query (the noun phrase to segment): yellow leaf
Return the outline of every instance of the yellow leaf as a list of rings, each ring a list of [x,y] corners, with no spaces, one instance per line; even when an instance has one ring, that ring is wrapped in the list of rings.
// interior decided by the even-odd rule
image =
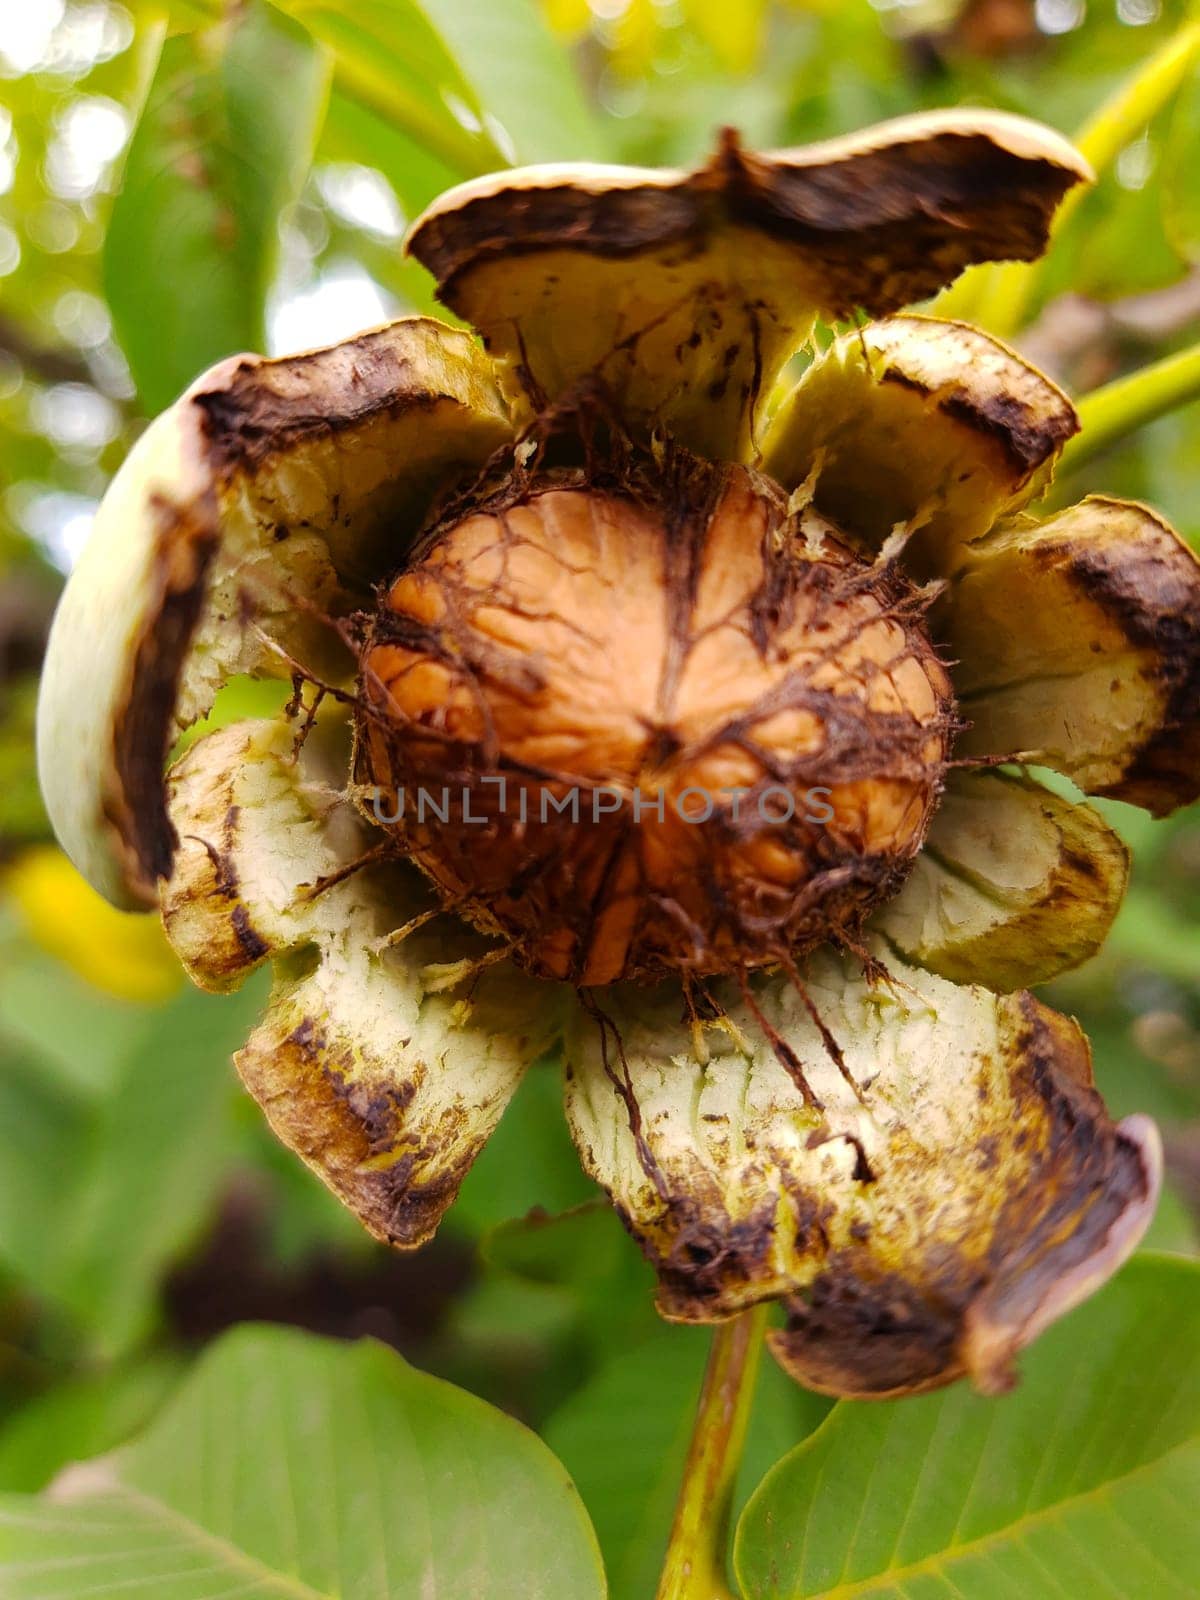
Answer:
[[[611,40],[611,63],[616,72],[626,78],[638,78],[650,71],[662,31],[659,17],[652,0],[631,0],[620,15],[611,21],[608,29]]]
[[[543,9],[551,29],[561,37],[572,41],[588,31],[593,19],[593,14],[586,0],[543,0]]]
[[[754,68],[760,53],[765,12],[765,0],[748,0],[741,6],[731,5],[728,0],[686,0],[685,13],[688,20],[712,50],[725,70],[734,73],[747,73]]]
[[[2,885],[20,913],[30,939],[97,988],[124,1000],[146,1004],[164,1001],[176,992],[183,980],[180,967],[167,944],[157,917],[117,911],[92,889],[58,848],[41,844],[23,852],[3,876]]]

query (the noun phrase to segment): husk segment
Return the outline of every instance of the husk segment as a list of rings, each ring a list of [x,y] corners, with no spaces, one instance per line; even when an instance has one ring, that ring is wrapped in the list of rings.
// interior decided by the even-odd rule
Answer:
[[[1066,190],[1091,174],[1066,141],[1033,123],[999,113],[959,110],[900,119],[843,139],[768,155],[745,151],[728,130],[710,162],[691,172],[580,165],[533,167],[479,179],[447,192],[418,220],[407,247],[436,276],[442,301],[480,330],[490,351],[507,370],[513,392],[537,409],[588,382],[601,380],[629,423],[667,426],[683,444],[716,457],[743,456],[752,444],[753,408],[819,315],[838,319],[860,307],[879,315],[937,291],[972,262],[1000,258],[1033,259],[1045,246],[1050,215]]]
[[[968,755],[1015,755],[1066,774],[1088,793],[1122,799],[1162,816],[1200,796],[1200,561],[1165,522],[1143,505],[1095,495],[1039,524],[1019,520],[977,544],[931,616],[935,632],[958,663],[955,676],[962,712],[971,724],[958,747]]]
[[[953,772],[907,884],[875,918],[875,925],[907,959],[958,983],[978,983],[1004,993],[1043,982],[1086,961],[1100,948],[1120,906],[1128,878],[1128,853],[1123,843],[1092,807],[1064,800],[1033,780],[996,771]]]
[[[156,881],[169,872],[174,843],[163,800],[162,765],[175,733],[205,712],[220,684],[239,672],[288,677],[287,653],[316,668],[344,672],[350,663],[316,613],[336,611],[399,558],[438,489],[475,467],[510,435],[505,407],[470,337],[417,317],[379,329],[332,348],[277,361],[242,355],[217,365],[147,429],[105,494],[88,546],[69,582],[51,633],[39,707],[38,742],[42,787],[58,836],[80,870],[114,903],[127,907],[153,904]]]
[[[888,961],[896,984],[868,985],[851,964],[823,951],[802,972],[806,992],[842,1051],[849,1080],[836,1066],[799,992],[779,975],[753,991],[761,1022],[729,986],[714,991],[719,1019],[698,1031],[681,1018],[678,990],[607,990],[599,1000],[607,1025],[583,1020],[568,1039],[567,1110],[586,1169],[608,1190],[660,1275],[660,1308],[670,1319],[716,1321],[763,1299],[784,1297],[790,1320],[772,1346],[787,1369],[808,1387],[852,1397],[919,1392],[968,1372],[985,1391],[1007,1386],[1014,1353],[1050,1320],[1096,1288],[1130,1251],[1152,1216],[1161,1159],[1153,1125],[1138,1117],[1114,1128],[1092,1086],[1087,1046],[1077,1027],[1022,993],[1002,998]],[[805,1104],[785,1058],[799,1065],[824,1110]]]
[[[965,545],[987,532],[1001,515],[1013,511],[1043,487],[1063,443],[1079,430],[1075,411],[1062,391],[1010,349],[979,330],[960,323],[912,315],[889,318],[837,339],[810,367],[778,409],[764,443],[764,468],[789,490],[811,477],[816,505],[868,549],[878,549],[898,525],[913,526],[907,557],[920,572],[943,574],[954,570]]]
[[[264,961],[273,961],[276,981],[267,1013],[235,1060],[243,1079],[279,1135],[379,1239],[409,1249],[429,1238],[512,1095],[528,1062],[545,1047],[556,1027],[560,1001],[549,985],[535,986],[504,963],[443,994],[444,964],[463,960],[465,981],[483,943],[450,920],[386,947],[387,934],[431,906],[424,884],[402,864],[362,868],[314,894],[323,879],[336,878],[368,845],[360,821],[326,778],[346,769],[346,749],[324,750],[319,728],[294,761],[292,732],[284,723],[246,722],[199,739],[169,774],[170,813],[181,839],[175,873],[162,892],[167,935],[197,984],[228,990]]]

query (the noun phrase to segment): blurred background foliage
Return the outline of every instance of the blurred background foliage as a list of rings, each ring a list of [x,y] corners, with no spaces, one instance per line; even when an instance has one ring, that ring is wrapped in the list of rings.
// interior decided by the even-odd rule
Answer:
[[[88,891],[50,841],[34,782],[31,733],[38,664],[50,611],[107,479],[144,422],[206,364],[240,347],[283,353],[329,341],[430,300],[428,285],[399,249],[407,224],[448,184],[506,163],[577,157],[671,164],[701,157],[721,122],[768,146],[816,139],[910,109],[972,101],[1027,112],[1075,133],[1140,65],[1176,50],[1171,79],[1149,118],[1122,123],[1118,150],[1023,290],[1015,342],[1077,393],[1196,340],[1200,317],[1200,86],[1186,8],[1171,0],[681,0],[202,0],[10,0],[0,17],[0,1489],[37,1489],[66,1461],[106,1448],[140,1425],[199,1346],[232,1322],[267,1318],[346,1335],[371,1332],[540,1427],[580,1481],[612,1562],[616,1592],[645,1593],[663,1541],[705,1337],[655,1323],[643,1264],[607,1212],[594,1210],[561,1121],[554,1064],[532,1071],[434,1246],[412,1258],[375,1247],[295,1161],[276,1148],[226,1063],[262,999],[260,987],[220,1000],[186,991],[152,921],[120,917]],[[1154,1237],[1168,1248],[1193,1252],[1200,1201],[1200,816],[1157,823],[1116,805],[1107,809],[1136,852],[1133,890],[1105,955],[1055,988],[1054,1002],[1079,1015],[1094,1041],[1099,1081],[1115,1110],[1149,1109],[1166,1129],[1172,1177]],[[1200,543],[1200,409],[1194,403],[1150,425],[1055,489],[1065,498],[1096,487],[1150,500]],[[758,1471],[808,1425],[816,1403],[771,1374],[747,1461]],[[966,285],[962,309],[985,308],[987,285]],[[534,1206],[566,1217],[514,1226]],[[603,1448],[619,1425],[623,1450]]]

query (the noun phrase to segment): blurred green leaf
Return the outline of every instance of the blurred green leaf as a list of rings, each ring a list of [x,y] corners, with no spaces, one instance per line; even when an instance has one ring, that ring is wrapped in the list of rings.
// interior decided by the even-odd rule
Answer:
[[[333,55],[338,87],[442,161],[461,179],[505,164],[494,136],[483,128],[483,108],[474,89],[434,24],[429,5],[410,0],[280,0],[281,8],[305,26]]]
[[[1172,1186],[1168,1183],[1162,1191],[1156,1213],[1143,1240],[1144,1250],[1167,1252],[1191,1256],[1200,1253],[1200,1227],[1193,1212]]]
[[[658,1324],[653,1308],[653,1274],[605,1198],[551,1216],[538,1208],[517,1219],[501,1220],[479,1242],[480,1275],[453,1308],[446,1323],[447,1374],[484,1393],[530,1420],[543,1419],[583,1384],[614,1348],[628,1348]],[[494,1194],[493,1214],[505,1217],[504,1189]],[[578,1160],[570,1149],[577,1185],[583,1186]],[[561,1136],[561,1110],[556,1104],[557,1130]],[[557,1094],[558,1072],[549,1073]]]
[[[79,1472],[69,1495],[46,1501],[13,1496],[0,1497],[0,1585],[7,1600],[35,1600],[102,1589],[109,1600],[218,1600],[232,1593],[383,1600],[434,1594],[483,1600],[602,1600],[605,1588],[592,1529],[560,1464],[533,1434],[472,1396],[415,1370],[376,1344],[340,1345],[281,1329],[245,1328],[225,1337],[207,1356],[140,1442]]]
[[[34,1493],[42,1489],[66,1464],[111,1451],[146,1426],[180,1375],[180,1362],[168,1356],[143,1355],[131,1367],[73,1377],[26,1403],[0,1431],[0,1492]]]
[[[460,180],[464,174],[392,121],[334,84],[318,154],[322,160],[349,161],[380,170],[393,189],[406,222],[411,222],[440,194]],[[420,264],[404,255],[393,239],[377,239],[360,232],[355,242],[356,253],[373,278],[414,310],[454,322],[452,315],[435,301],[432,278]]]
[[[327,62],[304,33],[263,3],[254,3],[226,26],[167,39],[143,112],[130,143],[120,192],[114,204],[104,247],[104,283],[114,326],[147,413],[164,409],[197,373],[225,354],[265,347],[264,305],[277,262],[280,216],[298,193],[308,168],[327,92]]]
[[[580,1306],[570,1292],[549,1284],[531,1282],[499,1273],[486,1273],[452,1304],[444,1330],[443,1352],[447,1360],[445,1375],[483,1392],[523,1418],[535,1422],[578,1385],[583,1354],[578,1335]]]
[[[257,979],[236,995],[216,998],[190,991],[150,1015],[141,1037],[121,1067],[114,1090],[102,1103],[72,1195],[59,1264],[59,1294],[86,1326],[98,1349],[111,1356],[126,1350],[148,1329],[160,1276],[202,1227],[230,1170],[238,1144],[230,1115],[235,1093],[230,1056],[243,1043],[262,1007],[265,986]]]
[[[335,85],[321,139],[320,155],[337,160],[352,160],[377,168],[390,181],[409,222],[445,189],[460,180],[461,171],[440,157],[438,153],[417,141],[408,131]]]
[[[1063,472],[1075,471],[1121,438],[1166,414],[1200,400],[1200,339],[1194,343],[1090,392],[1077,404],[1081,431],[1065,445],[1060,458]]]
[[[465,178],[516,162],[599,157],[604,143],[561,45],[554,39],[533,0],[392,0],[280,0],[282,6],[334,52],[340,87]]]
[[[7,850],[16,845],[48,837],[50,830],[38,788],[32,755],[34,740],[37,678],[31,673],[7,684],[0,684],[0,846]]]
[[[606,150],[605,132],[590,107],[565,51],[550,29],[536,0],[490,0],[486,7],[473,0],[277,0],[278,8],[295,18],[333,53],[337,96],[371,113],[387,136],[406,141],[418,168],[432,162],[444,168],[445,180],[427,198],[454,182],[519,161],[599,158]],[[219,0],[175,0],[170,9],[178,26],[193,29],[220,16]],[[155,0],[137,0],[148,12],[156,9]],[[384,159],[371,163],[389,170]]]
[[[561,1067],[556,1061],[541,1061],[530,1069],[492,1136],[466,1178],[447,1219],[447,1226],[476,1235],[510,1219],[522,1217],[536,1208],[553,1213],[564,1212],[596,1196],[597,1188],[584,1174],[566,1125],[563,1109]]]
[[[1126,957],[1183,982],[1195,981],[1200,974],[1200,930],[1192,918],[1174,911],[1160,891],[1144,891],[1137,885],[1128,893],[1111,936],[1115,950]]]
[[[1024,1357],[1021,1387],[1002,1399],[981,1399],[962,1384],[933,1396],[867,1405],[842,1402],[817,1432],[769,1473],[744,1512],[736,1534],[736,1565],[745,1600],[810,1600],[868,1594],[881,1600],[927,1593],[1077,1595],[1100,1584],[1111,1600],[1193,1597],[1200,1560],[1200,1523],[1194,1514],[1200,1474],[1200,1268],[1171,1257],[1136,1259],[1099,1297],[1052,1330]]]
[[[71,1190],[77,1164],[85,1148],[87,1120],[81,1105],[41,1070],[34,1054],[17,1050],[0,1037],[0,1261],[31,1283],[44,1285],[55,1260],[61,1229],[66,1226]]]
[[[446,42],[470,83],[486,116],[499,124],[495,134],[503,154],[516,163],[604,158],[607,150],[603,131],[588,107],[567,55],[546,24],[536,0],[439,0],[423,0],[423,9]]]
[[[1049,255],[1034,262],[999,262],[971,269],[936,300],[939,315],[965,317],[1002,336],[1011,336],[1026,320],[1036,292],[1065,264],[1060,242],[1070,233],[1075,243],[1065,257],[1075,290],[1104,294],[1169,281],[1179,270],[1158,226],[1160,210],[1155,193],[1128,186],[1123,194],[1106,180],[1107,204],[1099,208],[1098,196],[1081,185],[1070,190],[1056,212]],[[1183,21],[1149,54],[1134,57],[1118,82],[1071,137],[1094,171],[1102,178],[1173,101],[1200,56],[1200,22]],[[1078,214],[1090,210],[1093,225],[1110,234],[1094,252]],[[1115,254],[1120,264],[1114,281],[1110,260]]]
[[[232,677],[217,690],[210,710],[182,732],[173,746],[169,760],[173,762],[202,736],[240,720],[271,717],[280,713],[294,692],[290,683],[282,683],[276,679],[254,678],[244,675],[237,675]]]
[[[480,1248],[484,1263],[536,1283],[552,1283],[567,1287],[588,1287],[615,1276],[620,1269],[621,1258],[629,1244],[608,1202],[598,1199],[557,1216],[539,1212],[500,1225],[484,1237]]]
[[[492,1274],[505,1274],[532,1286],[554,1287],[572,1304],[577,1341],[594,1362],[606,1360],[609,1350],[629,1344],[657,1325],[653,1308],[655,1275],[605,1197],[554,1216],[536,1211],[495,1228],[481,1240],[481,1258]]]
[[[145,1025],[146,1012],[137,1007],[103,993],[33,947],[22,947],[14,934],[0,953],[0,1006],[4,1035],[37,1058],[39,1075],[71,1097],[95,1100],[110,1091],[121,1061]]]
[[[1186,266],[1163,227],[1161,188],[1152,175],[1135,188],[1108,174],[1082,200],[1074,216],[1055,242],[1050,256],[1037,272],[1037,290],[1042,302],[1059,294],[1075,293],[1106,301],[1155,290],[1180,280]],[[1157,145],[1135,146],[1137,160],[1154,160]]]

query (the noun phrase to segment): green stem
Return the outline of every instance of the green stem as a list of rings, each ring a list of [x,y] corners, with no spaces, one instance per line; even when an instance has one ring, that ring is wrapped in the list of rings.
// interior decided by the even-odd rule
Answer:
[[[1077,405],[1082,426],[1081,431],[1064,449],[1059,468],[1060,475],[1079,467],[1131,432],[1165,414],[1200,397],[1200,342],[1185,350],[1144,367],[1087,394]]]
[[[726,1580],[726,1553],[733,1492],[752,1403],[767,1316],[766,1306],[758,1306],[715,1328],[664,1565],[656,1600],[734,1600]]]
[[[1195,62],[1200,58],[1200,22],[1184,23],[1085,123],[1075,138],[1076,146],[1097,174],[1104,172],[1177,92]],[[1054,222],[1058,231],[1086,193],[1078,187],[1066,195]]]
[[[1135,139],[1177,92],[1191,68],[1200,58],[1200,22],[1184,23],[1161,48],[1146,60],[1084,124],[1073,141],[1099,177],[1110,166],[1122,149]],[[935,308],[938,315],[955,316],[974,322],[1003,337],[1013,334],[1023,323],[1044,261],[1044,255],[1039,261],[998,263],[970,271],[942,296]],[[1066,194],[1055,217],[1052,238],[1058,237],[1088,190],[1081,184]]]

